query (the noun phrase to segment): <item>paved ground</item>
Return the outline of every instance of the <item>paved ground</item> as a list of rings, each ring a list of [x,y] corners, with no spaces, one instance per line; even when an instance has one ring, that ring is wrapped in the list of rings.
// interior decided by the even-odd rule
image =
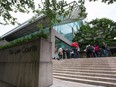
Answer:
[[[102,86],[98,86],[86,84],[73,82],[67,81],[56,79],[54,77],[53,81],[53,85],[49,87],[104,87]]]

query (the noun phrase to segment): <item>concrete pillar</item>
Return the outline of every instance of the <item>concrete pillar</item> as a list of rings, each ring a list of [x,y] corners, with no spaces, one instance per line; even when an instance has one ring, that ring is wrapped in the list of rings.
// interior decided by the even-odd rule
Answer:
[[[56,57],[55,56],[55,52],[54,54],[55,50],[55,39],[56,37],[65,43],[69,45],[71,44],[71,42],[65,38],[65,37],[60,34],[54,29],[50,28],[49,33],[50,36],[49,39],[52,43],[52,58]]]

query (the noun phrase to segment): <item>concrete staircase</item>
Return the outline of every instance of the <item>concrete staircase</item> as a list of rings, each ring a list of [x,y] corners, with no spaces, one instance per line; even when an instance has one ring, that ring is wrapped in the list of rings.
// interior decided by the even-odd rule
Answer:
[[[116,57],[108,57],[106,58],[83,58],[71,59],[57,60],[53,60],[53,77],[59,79],[70,81],[83,83],[95,85],[109,87],[116,87]]]

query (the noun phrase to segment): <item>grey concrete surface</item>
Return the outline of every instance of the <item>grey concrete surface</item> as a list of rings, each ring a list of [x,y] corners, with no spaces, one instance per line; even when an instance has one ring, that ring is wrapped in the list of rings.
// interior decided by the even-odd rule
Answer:
[[[105,87],[103,86],[98,86],[94,85],[86,84],[75,82],[66,81],[58,79],[55,79],[54,77],[53,81],[53,85],[49,87]]]
[[[13,46],[5,49],[0,49],[0,87],[47,87],[51,85],[52,85],[53,82],[52,71],[53,66],[52,62],[51,47],[52,43],[44,39],[38,39],[36,40],[31,41],[16,45]]]

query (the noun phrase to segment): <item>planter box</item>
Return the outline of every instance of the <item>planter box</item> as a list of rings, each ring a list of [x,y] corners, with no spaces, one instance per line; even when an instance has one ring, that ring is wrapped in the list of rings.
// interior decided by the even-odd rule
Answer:
[[[52,85],[53,81],[52,72],[52,57],[51,52],[52,54],[51,46],[51,42],[48,41],[44,39],[38,39],[36,40],[30,41],[22,44],[16,45],[6,49],[0,50],[0,87],[47,87],[51,85]]]

